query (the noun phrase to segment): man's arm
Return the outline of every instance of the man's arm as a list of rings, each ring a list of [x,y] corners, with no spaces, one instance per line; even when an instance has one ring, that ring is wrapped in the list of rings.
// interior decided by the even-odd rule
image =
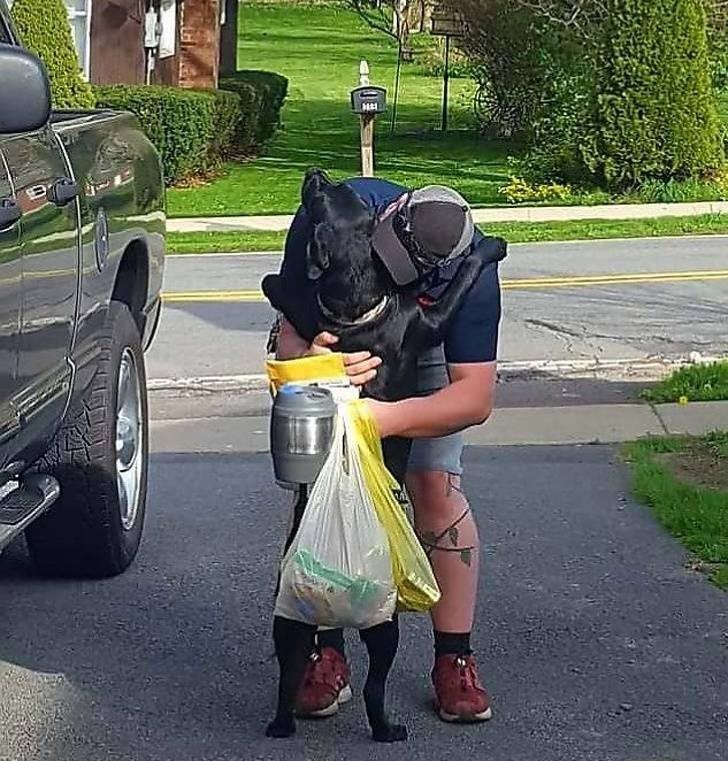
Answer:
[[[444,346],[451,384],[429,396],[412,398],[390,403],[368,401],[383,438],[394,435],[412,438],[435,437],[459,431],[486,422],[493,410],[497,377],[497,355],[499,326],[501,317],[501,297],[497,260],[488,264],[470,290],[451,325]],[[480,246],[498,245],[497,239],[486,239],[482,237],[476,240]]]
[[[494,406],[497,371],[496,361],[481,363],[455,364],[447,365],[452,379],[450,384],[428,396],[410,398],[395,402],[382,402],[369,399],[365,400],[376,421],[381,438],[400,436],[411,438],[436,437],[460,431],[471,426],[482,424],[490,417]]]
[[[328,332],[323,332],[316,336],[311,344],[299,335],[294,328],[283,316],[277,341],[276,358],[280,360],[286,360],[330,352],[339,339]],[[344,353],[343,358],[347,374],[354,385],[362,385],[373,379],[376,375],[376,368],[381,365],[381,358],[373,356],[367,351]]]

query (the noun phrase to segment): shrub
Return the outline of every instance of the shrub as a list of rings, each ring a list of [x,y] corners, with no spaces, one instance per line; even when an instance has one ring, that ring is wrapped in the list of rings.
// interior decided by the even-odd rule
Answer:
[[[610,0],[609,11],[569,55],[555,59],[529,134],[529,151],[513,172],[533,184],[548,180],[584,186],[596,185],[618,192],[632,191],[648,183],[708,179],[716,175],[725,158],[708,53],[706,23],[703,0]]]
[[[509,203],[517,203],[567,202],[573,199],[573,190],[569,186],[552,182],[537,184],[532,184],[520,178],[512,177],[508,185],[500,188],[500,192],[504,195]]]
[[[82,77],[69,23],[67,11],[63,0],[15,0],[12,9],[12,16],[21,40],[26,47],[40,57],[47,69],[51,84],[53,107],[57,109],[90,109],[94,107],[94,96],[91,87]]]
[[[260,147],[270,139],[280,124],[280,113],[288,91],[288,79],[274,72],[251,70],[241,70],[234,75],[221,79],[219,87],[224,90],[229,90],[240,94],[242,102],[242,120],[249,119],[249,123],[239,125],[239,132],[241,139],[248,135],[252,135],[251,147]],[[255,95],[255,100],[250,92],[251,87]]]
[[[236,94],[239,100],[239,113],[235,128],[235,146],[237,154],[245,156],[253,153],[257,146],[257,129],[261,107],[261,93],[248,82],[232,77],[221,79],[220,86],[222,90]]]
[[[242,104],[239,94],[225,90],[214,90],[213,94],[214,98],[213,130],[208,153],[208,160],[211,166],[215,167],[222,161],[233,157],[237,152],[238,127],[242,119]]]
[[[517,134],[531,123],[549,74],[544,58],[545,52],[555,45],[556,33],[542,20],[534,16],[533,12],[510,0],[447,0],[446,6],[462,13],[467,22],[465,37],[457,39],[457,46],[471,61],[471,72],[479,87],[474,109],[483,131],[498,137]]]
[[[136,115],[145,133],[160,153],[167,184],[173,184],[197,174],[203,174],[214,170],[222,160],[229,157],[233,151],[237,126],[240,118],[240,101],[237,94],[225,91],[195,90],[156,86],[111,85],[94,87],[99,107],[131,112]]]
[[[592,172],[615,188],[630,187],[650,179],[683,179],[712,171],[721,165],[723,158],[716,95],[712,83],[707,41],[707,27],[704,0],[611,0],[596,58],[597,79],[595,113],[597,125],[592,155],[586,158]]]
[[[721,0],[710,0],[708,7],[708,32],[711,66],[714,84],[719,90],[728,88],[728,6]]]
[[[577,61],[563,64],[559,69],[555,69],[550,81],[544,88],[541,101],[528,134],[529,149],[522,158],[513,162],[513,171],[533,184],[551,181],[583,186],[594,185],[593,173],[587,163],[587,156],[592,154],[591,148],[594,138],[594,91],[593,70],[585,49],[583,56]]]
[[[649,180],[639,186],[634,195],[640,202],[649,203],[675,203],[690,202],[700,200],[728,200],[728,173],[723,172],[711,178],[692,178],[681,181],[671,179],[666,181],[656,180]]]

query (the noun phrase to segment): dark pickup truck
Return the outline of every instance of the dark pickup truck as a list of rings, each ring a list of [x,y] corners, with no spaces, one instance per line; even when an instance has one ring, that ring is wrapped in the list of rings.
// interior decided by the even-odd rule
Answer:
[[[47,74],[41,62],[22,47],[15,33],[5,0],[0,0],[0,551],[23,532],[33,562],[42,573],[100,578],[122,573],[135,558],[142,534],[146,503],[148,448],[147,398],[144,353],[152,341],[160,315],[166,227],[164,188],[159,156],[131,114],[104,111],[52,112]]]

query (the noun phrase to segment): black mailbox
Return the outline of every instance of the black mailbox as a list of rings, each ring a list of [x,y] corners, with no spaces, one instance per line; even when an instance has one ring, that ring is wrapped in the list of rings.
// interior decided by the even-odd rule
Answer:
[[[386,89],[378,86],[361,86],[351,91],[351,103],[352,111],[358,115],[374,115],[384,113],[386,109]]]

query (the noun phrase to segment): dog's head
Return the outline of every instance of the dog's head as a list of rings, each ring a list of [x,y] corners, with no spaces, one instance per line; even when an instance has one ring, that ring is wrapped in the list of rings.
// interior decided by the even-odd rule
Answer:
[[[387,290],[387,281],[384,269],[373,254],[371,239],[376,220],[374,214],[351,188],[344,184],[334,182],[320,169],[312,169],[306,173],[301,190],[302,202],[313,228],[313,237],[307,253],[307,273],[309,278],[318,282],[319,292],[325,302],[344,317],[352,317],[362,305],[369,305]]]

